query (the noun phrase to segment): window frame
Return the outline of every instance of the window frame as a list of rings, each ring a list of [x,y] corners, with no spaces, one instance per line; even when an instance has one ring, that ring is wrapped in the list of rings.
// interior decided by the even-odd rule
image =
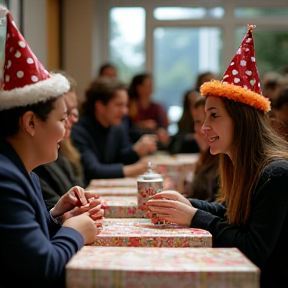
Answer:
[[[145,66],[145,70],[153,72],[154,54],[154,41],[153,37],[154,29],[160,27],[209,27],[213,27],[217,26],[221,28],[223,33],[222,66],[225,67],[229,64],[237,48],[234,45],[234,35],[237,28],[248,24],[253,24],[262,29],[268,28],[281,29],[286,28],[288,31],[288,17],[239,18],[236,18],[234,14],[235,8],[239,7],[280,8],[288,8],[287,0],[274,0],[272,4],[270,0],[253,0],[253,5],[251,5],[251,0],[211,0],[207,1],[201,0],[182,0],[179,4],[179,0],[108,0],[104,1],[98,0],[101,7],[99,10],[102,19],[106,21],[102,27],[102,59],[109,59],[109,13],[111,8],[118,7],[140,7],[144,8],[146,12],[145,35],[145,51],[146,57]],[[225,9],[224,17],[220,19],[206,18],[208,19],[164,20],[158,20],[153,17],[153,12],[156,7],[172,7],[215,7],[219,6]]]

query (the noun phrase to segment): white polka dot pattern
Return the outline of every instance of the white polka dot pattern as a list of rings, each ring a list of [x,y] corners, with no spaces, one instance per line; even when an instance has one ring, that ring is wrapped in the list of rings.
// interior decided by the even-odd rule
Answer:
[[[12,63],[10,60],[8,60],[6,68],[9,69],[11,67]]]
[[[29,64],[33,64],[34,62],[34,60],[33,59],[29,57],[28,59],[27,57],[27,63]]]
[[[252,30],[256,27],[249,27],[248,32],[244,38],[240,47],[237,51],[224,75],[222,79],[222,83],[225,84],[225,83],[240,86],[245,89],[251,90],[259,94],[262,94],[260,87],[260,82],[258,73],[256,65],[255,53],[254,48],[254,43],[252,35]]]
[[[20,51],[16,51],[15,56],[16,58],[20,58],[21,56],[21,52]]]
[[[33,76],[32,74],[31,79],[33,82],[37,82],[38,81],[38,77],[34,75]]]
[[[22,78],[24,76],[24,72],[22,71],[18,71],[16,75],[17,75],[18,78]]]
[[[18,42],[18,43],[20,47],[25,48],[26,46],[25,42],[21,41]]]
[[[7,31],[6,36],[4,74],[4,83],[1,83],[1,89],[8,91],[38,82],[39,81],[45,80],[50,78],[50,74],[46,71],[44,67],[31,50],[29,46],[26,41],[17,28],[12,18],[11,13],[7,13]]]

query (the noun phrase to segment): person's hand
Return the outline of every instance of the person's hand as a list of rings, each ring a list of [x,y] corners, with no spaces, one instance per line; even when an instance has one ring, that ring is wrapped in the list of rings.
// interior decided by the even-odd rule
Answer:
[[[171,139],[166,129],[162,128],[158,128],[156,132],[156,134],[158,137],[159,142],[163,145],[166,146],[168,146],[171,140]]]
[[[177,201],[189,206],[192,206],[189,200],[183,196],[183,195],[176,191],[170,190],[166,190],[168,191],[164,191],[157,193],[150,198],[151,199],[155,200],[159,199],[163,199],[164,198],[168,200],[172,200]]]
[[[66,193],[62,196],[51,211],[51,215],[56,218],[57,217],[78,206],[84,206],[88,203],[88,199],[94,197],[94,198],[98,198],[98,197],[95,193],[89,192],[85,192],[84,189],[78,186],[74,186]]]
[[[123,166],[123,173],[125,177],[135,177],[140,175],[146,172],[147,170],[147,162],[137,161],[139,162],[137,162],[133,164]]]
[[[136,152],[139,157],[142,157],[150,153],[155,151],[157,148],[157,136],[155,135],[143,135],[133,146],[133,150]]]
[[[93,197],[88,199],[88,203],[86,205],[78,207],[78,205],[74,208],[63,214],[62,218],[62,222],[66,221],[70,218],[80,215],[86,212],[88,212],[88,213],[92,220],[98,220],[102,220],[104,212],[102,208],[102,202],[100,199],[96,199]],[[100,221],[96,223],[98,227],[102,226],[102,222]]]
[[[164,191],[154,195],[147,201],[146,205],[149,210],[147,214],[153,221],[153,216],[155,219],[155,214],[158,219],[185,226],[190,226],[191,221],[193,217],[197,210],[191,204],[188,200],[176,191]]]
[[[148,120],[142,120],[137,122],[136,125],[145,130],[155,131],[157,128],[157,122],[155,120],[151,119],[146,119]]]
[[[76,230],[83,236],[84,240],[84,245],[91,244],[96,241],[96,238],[100,231],[97,226],[97,222],[98,220],[95,221],[90,217],[89,212],[85,212],[80,215],[72,217],[67,220],[63,223],[63,226],[73,228]]]

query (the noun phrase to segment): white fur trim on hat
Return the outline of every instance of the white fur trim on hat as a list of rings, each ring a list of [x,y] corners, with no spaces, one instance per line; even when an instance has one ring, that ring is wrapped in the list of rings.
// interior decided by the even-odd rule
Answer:
[[[48,100],[59,96],[69,91],[70,87],[68,80],[64,76],[60,74],[51,74],[50,78],[40,81],[34,84],[28,85],[21,88],[16,88],[9,91],[4,90],[0,91],[0,110],[8,109],[17,107],[21,107],[47,101]]]

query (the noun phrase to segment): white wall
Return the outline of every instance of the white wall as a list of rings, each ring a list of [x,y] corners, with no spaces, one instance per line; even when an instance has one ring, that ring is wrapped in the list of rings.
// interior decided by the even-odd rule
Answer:
[[[92,78],[94,77],[99,64],[98,57],[100,54],[101,44],[97,40],[101,31],[101,27],[98,15],[101,12],[99,2],[95,0],[64,0],[63,30],[63,69],[72,74],[76,79],[78,83],[78,98],[83,99],[84,92]]]

